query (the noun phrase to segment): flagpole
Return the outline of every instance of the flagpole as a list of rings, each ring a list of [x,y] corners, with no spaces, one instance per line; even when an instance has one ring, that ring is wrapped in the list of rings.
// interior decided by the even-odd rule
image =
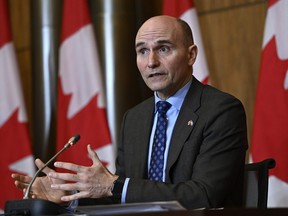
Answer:
[[[58,42],[59,20],[60,1],[54,0],[34,0],[32,3],[32,60],[32,66],[33,102],[32,106],[33,114],[32,124],[33,130],[33,135],[32,133],[33,141],[34,153],[36,157],[39,157],[44,160],[54,153],[54,147],[50,143],[55,143],[55,131],[51,128],[55,128],[54,121],[55,123],[56,103],[56,91],[57,53]]]
[[[108,120],[114,146],[116,146],[119,139],[119,135],[122,119],[125,111],[140,102],[147,95],[143,96],[143,87],[144,85],[136,65],[136,58],[134,46],[134,41],[138,26],[138,20],[137,9],[138,1],[124,0],[120,1],[116,0],[102,0],[98,1],[92,1],[90,2],[93,13],[91,13],[96,29],[96,36],[99,48],[101,59],[102,70],[104,74],[105,87],[107,102],[107,108]]]

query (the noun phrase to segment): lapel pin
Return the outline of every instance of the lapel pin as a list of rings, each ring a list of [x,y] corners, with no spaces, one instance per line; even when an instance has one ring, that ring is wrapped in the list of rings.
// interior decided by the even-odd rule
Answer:
[[[193,126],[193,121],[191,120],[190,119],[187,123],[188,126]]]

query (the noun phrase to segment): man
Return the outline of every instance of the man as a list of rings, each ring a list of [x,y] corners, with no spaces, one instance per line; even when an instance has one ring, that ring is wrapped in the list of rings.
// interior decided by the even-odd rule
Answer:
[[[118,155],[116,163],[116,175],[110,173],[102,164],[89,144],[87,148],[94,165],[90,167],[61,162],[56,162],[54,167],[66,169],[74,173],[58,173],[48,168],[44,170],[48,177],[37,178],[32,189],[34,198],[43,198],[59,203],[85,198],[93,198],[114,197],[114,202],[137,202],[169,200],[177,200],[187,209],[233,206],[241,206],[243,176],[245,153],[248,147],[245,111],[239,100],[210,86],[202,84],[192,76],[192,67],[197,57],[197,48],[193,41],[191,29],[184,21],[168,16],[156,16],[146,21],[138,31],[135,44],[137,56],[137,64],[143,79],[148,87],[154,92],[154,96],[126,112],[123,121],[120,141],[118,147]],[[154,134],[159,135],[157,121],[162,118],[158,106],[158,101],[168,107],[161,124],[164,132],[164,147],[158,139],[158,156],[154,156]],[[29,182],[31,178],[14,174],[15,183],[18,188],[25,190],[25,183]],[[42,162],[38,159],[36,163],[38,167],[44,166]]]

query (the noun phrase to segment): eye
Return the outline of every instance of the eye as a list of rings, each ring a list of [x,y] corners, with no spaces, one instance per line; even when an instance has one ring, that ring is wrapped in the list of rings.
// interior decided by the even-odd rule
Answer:
[[[141,55],[146,55],[149,51],[149,50],[145,48],[142,48],[138,50],[137,53]]]
[[[166,53],[170,51],[170,48],[167,46],[163,46],[159,48],[159,52],[162,53]]]

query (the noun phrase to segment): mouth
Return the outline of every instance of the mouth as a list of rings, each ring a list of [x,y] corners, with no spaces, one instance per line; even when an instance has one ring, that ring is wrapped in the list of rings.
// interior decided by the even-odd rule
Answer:
[[[159,77],[165,75],[165,73],[158,72],[156,73],[151,74],[147,77],[150,78]]]

